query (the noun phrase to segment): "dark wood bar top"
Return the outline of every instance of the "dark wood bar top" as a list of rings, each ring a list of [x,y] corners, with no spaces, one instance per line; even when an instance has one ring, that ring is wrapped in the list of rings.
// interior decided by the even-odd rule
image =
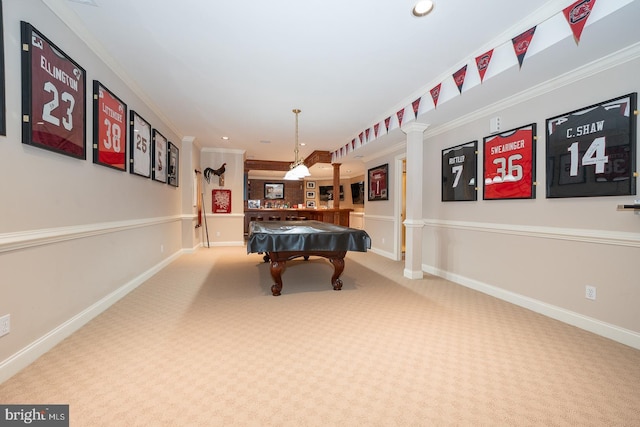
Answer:
[[[248,226],[251,221],[275,221],[298,220],[302,219],[320,221],[349,227],[349,213],[354,210],[350,208],[319,208],[315,209],[311,208],[261,208],[259,209],[245,209],[245,214],[244,227],[245,233],[248,233]]]

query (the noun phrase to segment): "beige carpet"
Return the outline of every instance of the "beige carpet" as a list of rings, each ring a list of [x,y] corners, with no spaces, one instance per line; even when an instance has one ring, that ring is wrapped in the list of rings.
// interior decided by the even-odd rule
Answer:
[[[543,426],[640,426],[640,355],[639,351],[432,276],[414,282],[402,277],[403,265],[370,253],[348,253],[341,291],[333,291],[329,282],[333,267],[324,259],[288,262],[282,296],[271,297],[269,268],[258,255],[247,255],[244,248],[210,248],[180,258],[37,361],[0,386],[0,403],[41,404],[69,404],[71,426]]]

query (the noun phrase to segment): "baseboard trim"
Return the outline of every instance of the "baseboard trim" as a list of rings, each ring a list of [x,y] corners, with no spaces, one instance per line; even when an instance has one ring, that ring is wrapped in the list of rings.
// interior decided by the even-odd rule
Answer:
[[[415,280],[418,279],[423,279],[424,275],[423,271],[422,270],[418,271],[413,271],[408,269],[404,269],[403,273],[404,277]]]
[[[386,251],[380,250],[382,249],[374,248],[373,247],[369,250],[374,253],[390,259],[395,260],[395,257],[393,253]]]
[[[0,363],[0,384],[8,379],[26,367],[66,338],[78,330],[94,318],[106,310],[129,293],[183,254],[185,250],[180,250],[162,261],[79,313],[47,333]]]
[[[230,241],[228,242],[210,242],[210,246],[213,247],[227,247],[231,246],[236,247],[245,245],[245,241]],[[206,248],[206,244],[205,242],[205,246]]]
[[[423,264],[423,271],[469,288],[492,296],[554,319],[626,345],[640,350],[640,334],[636,332],[623,328],[549,304],[478,281]]]

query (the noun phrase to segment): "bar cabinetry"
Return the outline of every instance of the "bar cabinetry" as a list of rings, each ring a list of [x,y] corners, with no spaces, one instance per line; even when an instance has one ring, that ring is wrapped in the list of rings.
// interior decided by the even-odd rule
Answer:
[[[248,226],[250,221],[289,220],[300,218],[325,222],[349,227],[349,215],[354,209],[347,208],[347,209],[245,209],[244,228],[245,234],[248,233]]]

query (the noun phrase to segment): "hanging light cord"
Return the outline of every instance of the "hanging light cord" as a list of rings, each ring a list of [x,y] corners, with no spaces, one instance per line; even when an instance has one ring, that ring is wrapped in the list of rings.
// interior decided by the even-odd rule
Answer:
[[[294,112],[296,116],[295,127],[295,151],[294,149],[295,156],[295,160],[291,167],[292,168],[297,166],[300,164],[299,157],[299,149],[298,128],[298,114],[302,111],[299,109],[293,109],[292,111]]]

